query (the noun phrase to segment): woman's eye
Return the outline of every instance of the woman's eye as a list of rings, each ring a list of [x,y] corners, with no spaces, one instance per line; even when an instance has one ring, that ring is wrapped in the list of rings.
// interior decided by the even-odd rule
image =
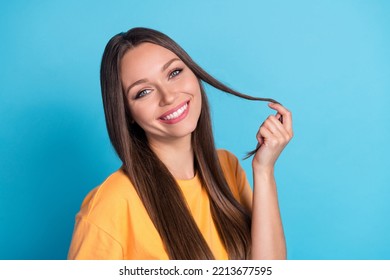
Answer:
[[[149,89],[146,89],[142,90],[136,94],[135,99],[141,98],[150,93],[152,91]]]
[[[170,73],[169,78],[172,78],[178,75],[179,75],[182,70],[183,69],[176,69],[174,70]]]

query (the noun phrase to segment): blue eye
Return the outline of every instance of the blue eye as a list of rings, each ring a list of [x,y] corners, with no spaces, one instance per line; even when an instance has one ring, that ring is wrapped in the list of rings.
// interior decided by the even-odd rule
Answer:
[[[141,98],[145,96],[151,92],[151,90],[149,89],[145,89],[143,90],[142,90],[136,94],[135,99]]]
[[[181,73],[182,69],[176,69],[174,70],[170,73],[169,78],[173,78]]]

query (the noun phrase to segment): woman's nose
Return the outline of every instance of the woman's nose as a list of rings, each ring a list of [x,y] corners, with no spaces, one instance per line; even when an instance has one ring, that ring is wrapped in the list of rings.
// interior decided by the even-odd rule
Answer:
[[[175,90],[166,86],[159,86],[158,90],[160,95],[160,106],[163,106],[172,104],[176,100],[177,94]]]

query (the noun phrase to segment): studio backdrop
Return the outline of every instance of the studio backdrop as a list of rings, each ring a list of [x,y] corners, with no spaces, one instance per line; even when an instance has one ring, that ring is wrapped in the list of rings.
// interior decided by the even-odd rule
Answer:
[[[31,1],[15,0],[0,3],[0,259],[66,259],[76,215],[85,195],[121,166],[109,141],[106,130],[99,83],[99,67],[105,45],[114,34],[139,26],[160,30],[174,39],[207,71],[234,89],[254,96],[274,98],[292,111],[295,135],[277,162],[276,171],[280,207],[286,238],[289,259],[390,259],[390,193],[389,174],[390,112],[390,2],[377,0],[341,0],[319,1],[314,0],[242,1],[203,0],[189,1],[99,1],[53,0]],[[251,160],[241,160],[247,152],[255,147],[257,130],[268,115],[273,113],[265,103],[241,100],[206,86],[211,105],[215,138],[218,147],[230,150],[237,156],[251,181]]]

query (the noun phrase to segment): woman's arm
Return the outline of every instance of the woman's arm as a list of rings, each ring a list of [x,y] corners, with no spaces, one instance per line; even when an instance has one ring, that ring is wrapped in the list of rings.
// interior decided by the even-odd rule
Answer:
[[[254,187],[252,213],[252,259],[286,259],[286,247],[284,234],[279,209],[276,183],[274,176],[274,167],[277,159],[284,148],[293,136],[292,127],[292,120],[291,113],[280,104],[271,103],[269,106],[278,112],[275,116],[269,116],[266,121],[262,124],[257,135],[260,146],[253,159],[252,165],[253,169]],[[279,121],[281,116],[284,122]]]

